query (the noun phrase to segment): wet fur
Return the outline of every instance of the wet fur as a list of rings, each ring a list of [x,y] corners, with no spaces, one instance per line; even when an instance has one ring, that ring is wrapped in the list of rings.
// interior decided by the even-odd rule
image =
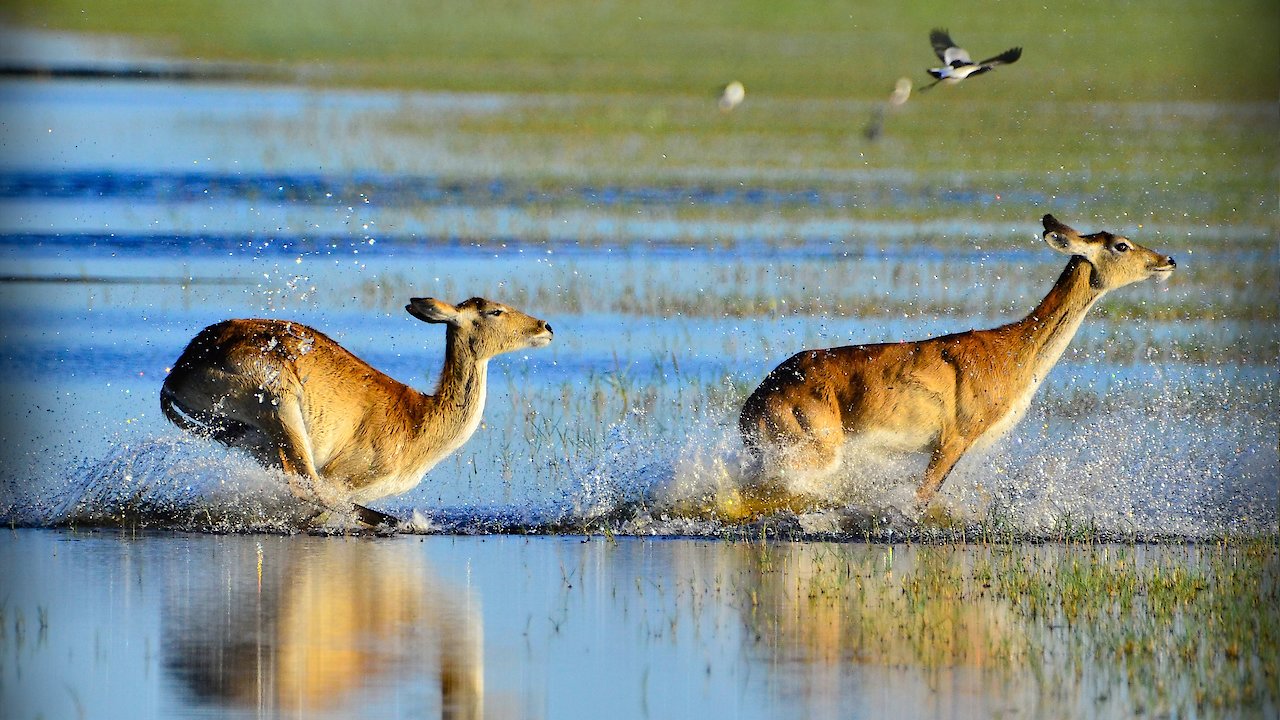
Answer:
[[[994,329],[960,332],[920,341],[850,346],[799,352],[775,368],[745,402],[738,422],[746,449],[757,459],[757,469],[741,491],[756,499],[739,504],[757,514],[763,509],[818,505],[824,498],[794,498],[795,475],[836,469],[846,439],[877,433],[896,450],[928,452],[930,460],[916,495],[922,506],[929,502],[960,458],[976,444],[988,444],[1013,427],[1026,410],[1035,391],[1066,348],[1090,308],[1106,291],[1172,268],[1173,260],[1107,232],[1083,236],[1046,214],[1044,221],[1046,243],[1072,256],[1057,282],[1036,309],[1023,319]]]

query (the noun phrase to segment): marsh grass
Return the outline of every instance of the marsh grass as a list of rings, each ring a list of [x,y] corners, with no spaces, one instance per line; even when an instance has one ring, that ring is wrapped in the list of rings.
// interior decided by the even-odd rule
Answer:
[[[1032,679],[1045,717],[1089,715],[1111,717],[1274,712],[1280,701],[1280,660],[1275,651],[1280,639],[1280,621],[1272,610],[1280,597],[1277,572],[1278,542],[1274,536],[1224,539],[1212,544],[1159,546],[1073,542],[1045,545],[997,542],[966,545],[897,546],[746,544],[751,626],[767,635],[798,635],[799,645],[825,661],[922,668],[928,674],[971,666],[999,677]]]
[[[978,327],[993,327],[1025,316],[1048,290],[1059,271],[1051,255],[1035,266],[1009,261],[950,262],[943,251],[937,260],[884,257],[849,259],[793,260],[779,265],[764,259],[726,257],[714,263],[701,253],[690,253],[690,261],[670,260],[620,262],[605,271],[569,260],[543,272],[521,273],[466,288],[467,293],[500,298],[516,306],[536,308],[545,315],[606,313],[624,318],[664,318],[672,320],[775,320],[793,318],[869,324],[865,334],[835,344],[894,341]],[[1163,361],[1191,365],[1219,364],[1244,365],[1265,364],[1280,356],[1276,297],[1280,297],[1280,280],[1269,260],[1257,262],[1227,256],[1182,270],[1166,284],[1146,283],[1118,290],[1100,302],[1071,346],[1068,357],[1127,365],[1147,361],[1153,352]],[[413,273],[391,270],[357,282],[323,289],[317,297],[352,298],[371,311],[396,313],[406,297],[421,291],[422,279]],[[444,278],[440,292],[448,298],[463,291],[454,279]],[[732,336],[737,349],[758,345],[744,337]],[[659,349],[677,358],[684,353],[674,347]]]
[[[925,34],[951,6],[935,1],[910,6],[876,5],[854,8],[836,1],[793,6],[755,0],[743,3],[718,0],[689,7],[678,5],[613,6],[560,0],[529,5],[493,0],[464,6],[387,0],[357,7],[331,0],[299,5],[281,1],[114,0],[87,7],[69,0],[10,3],[7,13],[16,20],[59,29],[130,34],[158,41],[175,52],[201,58],[253,60],[309,69],[308,76],[331,82],[455,90],[711,94],[734,76],[747,84],[749,104],[755,95],[885,97],[900,74],[921,78],[931,58]],[[1014,14],[983,3],[974,10],[984,20],[952,28],[969,48],[1026,45],[1029,49],[1017,69],[988,90],[998,96],[1023,98],[1050,95],[1069,100],[1160,99],[1274,99],[1279,83],[1268,43],[1275,35],[1276,19],[1264,2],[1235,3],[1221,8],[1181,2],[1174,8],[1106,5],[1075,0],[1046,7],[1027,5]],[[1073,58],[1072,73],[1063,73],[1060,58]]]
[[[919,96],[890,117],[882,141],[869,143],[859,131],[900,75],[924,79],[923,68],[933,61],[924,37],[949,8],[943,4],[851,8],[837,2],[780,7],[766,2],[630,7],[560,1],[529,6],[500,2],[461,6],[387,0],[355,10],[330,0],[299,6],[283,2],[115,0],[92,5],[59,1],[12,3],[5,12],[11,22],[42,28],[125,34],[183,57],[260,61],[291,70],[300,81],[330,85],[501,93],[501,109],[370,114],[388,136],[433,148],[433,175],[492,175],[538,182],[589,184],[768,183],[773,190],[837,190],[852,196],[838,211],[849,218],[917,221],[962,212],[987,221],[1024,222],[1029,204],[1042,209],[1083,207],[1095,218],[1273,227],[1277,148],[1274,104],[1280,78],[1268,50],[1280,27],[1266,3],[1239,2],[1215,10],[1183,3],[1176,9],[1077,2],[986,13],[982,25],[951,28],[971,46],[1022,44],[1024,59],[994,80]],[[733,76],[747,83],[747,102],[730,116],[716,111],[713,91]],[[395,150],[366,161],[394,173],[400,161]],[[313,142],[332,143],[331,129],[324,128]]]
[[[467,289],[506,297],[511,302],[558,311],[664,316],[737,318],[767,316],[957,316],[995,318],[1029,311],[1051,287],[1061,268],[1049,250],[1035,263],[995,259],[956,263],[945,250],[936,251],[936,259],[882,255],[854,258],[790,259],[784,264],[770,262],[768,258],[740,258],[730,253],[714,262],[703,252],[689,251],[687,261],[659,259],[618,263],[606,272],[571,260],[558,263],[555,272],[531,272]],[[1166,284],[1144,283],[1113,292],[1093,310],[1093,315],[1118,320],[1274,323],[1280,315],[1271,299],[1280,293],[1280,282],[1268,256],[1257,260],[1224,256],[1181,271]],[[389,311],[403,304],[404,295],[423,285],[421,276],[394,270],[360,280],[355,287],[340,285],[325,292],[347,294],[369,309]],[[439,291],[447,297],[462,292],[455,279],[445,278]],[[697,274],[680,271],[697,262]]]

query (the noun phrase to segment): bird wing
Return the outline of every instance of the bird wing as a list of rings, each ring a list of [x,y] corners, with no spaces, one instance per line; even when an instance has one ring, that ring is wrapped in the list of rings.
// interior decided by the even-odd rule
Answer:
[[[984,60],[979,64],[985,66],[991,66],[1003,64],[1010,64],[1015,62],[1020,58],[1022,51],[1022,47],[1014,47],[994,57]]]
[[[973,64],[970,56],[966,50],[958,47],[951,47],[946,50],[944,60],[947,65],[954,68]]]
[[[943,29],[933,29],[930,34],[930,41],[937,57],[945,63],[950,65],[950,60],[946,57],[948,50],[955,47],[955,43],[951,39],[947,30]]]

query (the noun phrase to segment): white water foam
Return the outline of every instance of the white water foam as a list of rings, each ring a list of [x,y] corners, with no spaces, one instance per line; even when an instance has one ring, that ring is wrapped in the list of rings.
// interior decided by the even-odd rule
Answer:
[[[1022,423],[990,448],[963,457],[932,504],[951,525],[974,531],[994,527],[1020,538],[1062,538],[1088,534],[1137,539],[1205,539],[1228,534],[1276,533],[1280,458],[1278,419],[1253,402],[1236,398],[1236,389],[1225,386],[1196,387],[1193,402],[1186,387],[1111,388],[1108,398],[1095,398],[1092,410],[1079,416],[1037,403]],[[633,423],[611,427],[605,458],[584,475],[573,506],[579,522],[627,516],[613,527],[617,533],[717,535],[728,529],[717,522],[682,517],[675,508],[691,505],[706,507],[748,477],[736,425],[726,410],[723,415],[694,422],[682,444],[673,449],[670,439],[648,437]],[[803,480],[799,487],[825,498],[826,510],[774,518],[780,526],[804,534],[888,537],[921,531],[914,493],[927,461],[923,454],[899,454],[854,441],[845,446],[839,468]]]
[[[101,460],[88,462],[69,474],[65,487],[45,501],[29,499],[13,510],[14,520],[26,524],[77,526],[107,525],[175,528],[219,532],[292,532],[304,527],[316,510],[292,497],[283,474],[263,467],[244,454],[201,440],[173,433],[119,446]]]
[[[1017,538],[1053,538],[1091,531],[1114,537],[1204,539],[1221,535],[1276,532],[1280,455],[1278,422],[1261,401],[1237,399],[1238,387],[1197,387],[1193,399],[1187,387],[1114,394],[1084,402],[1082,412],[1051,401],[1034,404],[1026,419],[990,449],[963,457],[933,503],[952,524],[972,531],[993,525]],[[720,408],[693,419],[681,439],[653,432],[641,414],[608,427],[604,450],[569,486],[536,507],[400,507],[404,532],[577,532],[603,529],[622,534],[716,536],[771,528],[799,535],[893,538],[921,532],[914,492],[924,469],[924,456],[887,453],[865,444],[849,443],[838,469],[808,480],[808,488],[824,497],[826,508],[797,516],[788,512],[743,527],[683,513],[680,508],[709,507],[748,478],[734,408]],[[207,441],[170,433],[125,444],[69,473],[64,488],[42,499],[24,498],[4,511],[8,520],[21,524],[149,526],[224,532],[293,532],[307,528],[314,508],[293,498],[281,471],[264,469],[248,456]]]

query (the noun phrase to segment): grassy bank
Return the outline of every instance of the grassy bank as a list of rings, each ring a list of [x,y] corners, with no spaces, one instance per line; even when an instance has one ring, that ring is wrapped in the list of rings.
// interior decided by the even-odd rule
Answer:
[[[1280,94],[1280,71],[1273,59],[1280,19],[1268,2],[1194,3],[1124,6],[1105,3],[1019,4],[977,3],[960,16],[942,2],[901,5],[730,3],[611,5],[584,3],[307,3],[114,0],[91,4],[23,1],[9,5],[4,17],[25,27],[128,35],[148,48],[186,58],[264,62],[298,81],[340,86],[504,93],[495,105],[424,111],[408,102],[402,112],[367,113],[358,126],[289,128],[316,144],[345,143],[372,133],[381,149],[359,161],[363,170],[451,177],[496,176],[554,183],[760,185],[849,191],[859,202],[837,209],[841,217],[914,221],[964,214],[981,220],[1021,223],[1084,203],[1095,220],[1275,228],[1275,188],[1280,176],[1280,122],[1273,103]],[[873,142],[863,134],[898,76],[928,81],[923,69],[936,62],[926,37],[934,25],[945,25],[979,57],[1021,44],[1026,52],[1017,64],[955,87],[941,87],[886,115],[883,135]],[[747,101],[731,115],[716,111],[715,88],[733,77],[747,84]],[[974,195],[969,205],[929,201],[952,190]]]
[[[979,58],[1018,44],[1027,50],[1015,71],[1002,71],[999,82],[984,82],[981,98],[1129,101],[1274,100],[1280,90],[1274,43],[1280,20],[1267,0],[1221,3],[1196,0],[1131,5],[1077,0],[1052,4],[982,1],[965,5],[961,14],[952,3],[776,3],[763,0],[684,3],[592,3],[557,0],[532,4],[495,0],[473,3],[413,2],[403,0],[357,3],[323,0],[301,4],[279,0],[110,0],[88,4],[66,0],[10,2],[8,15],[19,24],[61,30],[132,35],[182,55],[219,60],[251,60],[307,68],[330,81],[345,84],[470,91],[594,92],[704,95],[733,77],[745,82],[750,96],[880,98],[900,75],[924,80],[923,69],[934,61],[926,36],[932,26],[945,26]]]

